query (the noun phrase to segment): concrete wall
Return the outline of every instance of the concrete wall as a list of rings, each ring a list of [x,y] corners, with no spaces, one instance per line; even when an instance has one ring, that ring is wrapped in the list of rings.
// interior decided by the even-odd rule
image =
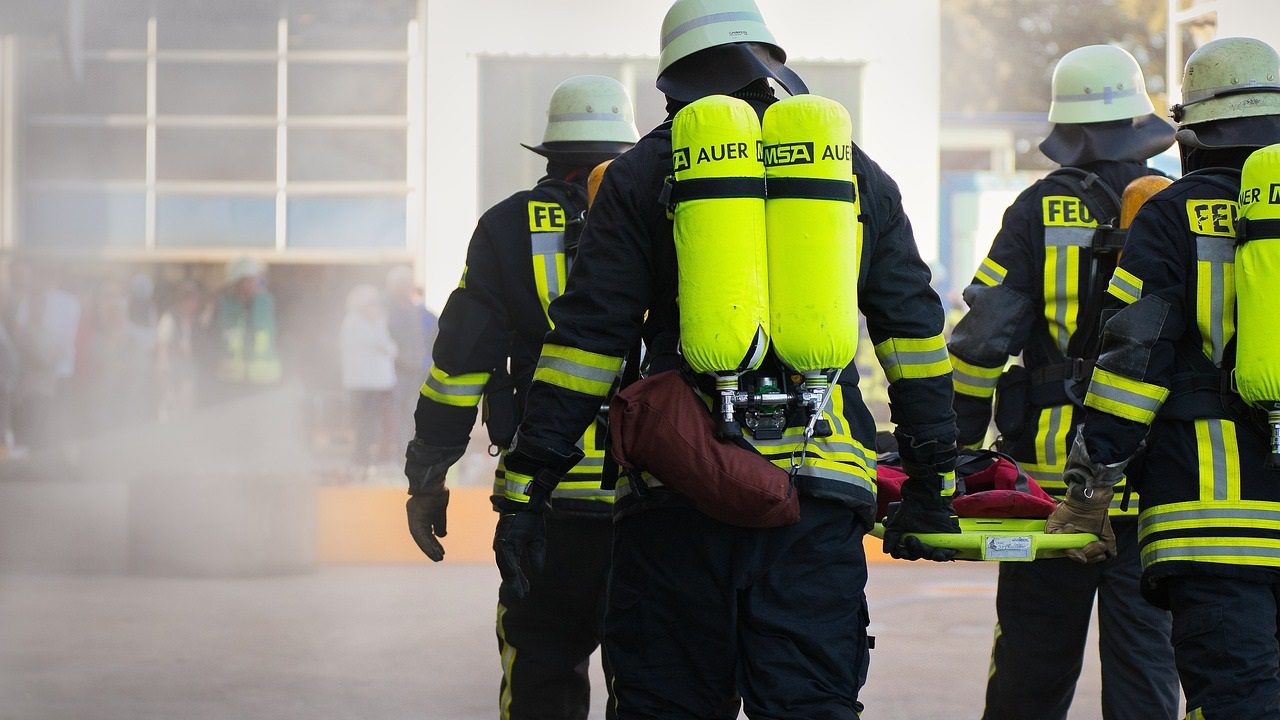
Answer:
[[[481,208],[477,200],[478,112],[501,112],[501,108],[478,108],[478,57],[488,54],[563,56],[656,56],[659,30],[668,3],[649,0],[590,2],[583,0],[506,0],[478,3],[467,0],[426,0],[426,127],[427,147],[424,270],[428,306],[440,308],[457,281],[464,262],[467,242]],[[899,183],[924,256],[928,261],[937,258],[939,62],[939,0],[903,0],[894,4],[869,0],[757,0],[779,43],[797,60],[865,61],[862,145]]]

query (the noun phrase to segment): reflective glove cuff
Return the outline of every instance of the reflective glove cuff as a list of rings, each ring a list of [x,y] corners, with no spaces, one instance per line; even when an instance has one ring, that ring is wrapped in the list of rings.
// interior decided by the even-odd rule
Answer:
[[[517,437],[515,445],[504,459],[506,488],[505,497],[496,503],[501,511],[508,512],[532,511],[539,512],[545,507],[553,491],[567,472],[575,466],[584,456],[576,447],[568,456],[551,450],[522,445]]]
[[[909,479],[904,485],[904,500],[907,496],[907,485],[913,485],[921,491],[927,489],[934,496],[949,496],[954,492],[955,480],[954,472],[958,451],[953,432],[947,439],[931,439],[923,441],[900,430],[896,433],[899,443],[899,451],[903,468]]]

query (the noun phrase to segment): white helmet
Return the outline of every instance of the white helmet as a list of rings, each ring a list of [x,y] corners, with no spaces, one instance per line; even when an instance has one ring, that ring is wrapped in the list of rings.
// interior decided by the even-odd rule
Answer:
[[[554,91],[550,100],[547,113],[548,120],[542,143],[537,146],[524,146],[543,156],[569,155],[615,156],[624,152],[637,142],[638,136],[634,121],[631,101],[623,85],[613,78],[595,75],[573,76],[562,82]]]
[[[1280,141],[1280,58],[1271,46],[1253,38],[1231,37],[1211,41],[1193,52],[1184,69],[1182,84],[1183,103],[1171,107],[1172,118],[1181,124],[1176,138],[1183,146],[1195,148],[1260,147]]]
[[[766,25],[754,0],[676,0],[665,15],[661,29],[659,69],[657,87],[667,96],[684,101],[691,101],[707,95],[734,92],[761,78],[772,78],[792,95],[808,92],[804,82],[785,65],[786,55]],[[680,61],[694,54],[718,48],[715,53],[703,54],[707,62],[686,68]]]
[[[1108,45],[1090,45],[1073,50],[1062,57],[1054,71],[1052,81],[1052,101],[1048,116],[1050,122],[1060,124],[1077,124],[1115,121],[1154,114],[1154,108],[1147,94],[1144,78],[1139,64],[1130,53],[1119,47]]]

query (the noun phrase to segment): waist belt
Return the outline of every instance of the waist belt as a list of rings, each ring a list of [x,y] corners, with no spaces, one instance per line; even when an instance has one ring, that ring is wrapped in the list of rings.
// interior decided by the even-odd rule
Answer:
[[[1083,398],[1094,367],[1094,361],[1081,358],[1067,358],[1065,361],[1040,367],[1030,371],[1029,402],[1036,407],[1051,407],[1072,404],[1083,408]]]
[[[1161,419],[1181,421],[1192,421],[1200,419],[1223,419],[1233,421],[1265,436],[1269,435],[1265,411],[1249,406],[1240,396],[1234,387],[1234,372],[1227,369],[1218,369],[1214,372],[1185,372],[1174,375],[1170,384],[1170,396],[1162,406],[1159,413]]]

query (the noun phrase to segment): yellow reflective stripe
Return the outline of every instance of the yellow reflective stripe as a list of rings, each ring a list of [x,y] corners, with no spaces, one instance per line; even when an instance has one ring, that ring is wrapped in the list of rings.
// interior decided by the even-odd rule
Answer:
[[[951,372],[952,367],[944,339],[940,334],[929,338],[891,338],[875,345],[874,349],[889,382],[895,382],[902,379],[922,379],[942,376]]]
[[[1214,537],[1192,537],[1188,538],[1173,538],[1154,541],[1145,544],[1141,552],[1142,563],[1145,568],[1157,562],[1180,561],[1253,566],[1280,567],[1280,540],[1268,538]]]
[[[511,688],[512,674],[516,653],[516,648],[508,642],[503,621],[507,609],[500,601],[497,606],[497,616],[496,623],[497,633],[500,644],[500,655],[503,674],[502,687],[500,697],[500,706],[501,720],[510,720],[510,707],[512,700],[512,692]]]
[[[548,344],[543,346],[533,380],[594,396],[603,397],[608,394],[622,364],[622,358],[594,353],[566,346]]]
[[[423,396],[442,404],[460,407],[473,407],[478,404],[491,374],[487,372],[468,373],[456,375],[450,375],[441,370],[437,366],[433,366],[428,373],[428,378],[421,387],[420,391]]]
[[[1194,708],[1189,711],[1185,717],[1185,720],[1205,720],[1205,717],[1201,708]]]
[[[1085,406],[1122,418],[1149,425],[1154,421],[1157,412],[1169,395],[1169,390],[1163,387],[1143,382],[1097,367],[1094,371],[1085,400]]]
[[[1218,419],[1199,419],[1194,422],[1197,444],[1197,453],[1200,495],[1201,501],[1228,501],[1240,499],[1240,461],[1235,422]]]
[[[867,469],[855,464],[828,460],[809,452],[801,463],[801,468],[797,471],[798,476],[826,479],[853,485],[875,495],[876,487],[872,476]],[[789,471],[792,463],[791,458],[777,458],[769,461],[776,466]]]
[[[1117,267],[1108,285],[1107,292],[1118,299],[1128,304],[1136,302],[1141,298],[1143,286],[1142,280],[1132,273],[1122,267]]]
[[[555,328],[548,311],[551,302],[561,295],[564,289],[567,267],[564,251],[564,232],[540,232],[531,234],[531,258],[536,290],[545,316],[551,328]]]
[[[1073,245],[1061,245],[1047,244],[1045,248],[1044,285],[1045,316],[1052,334],[1060,349],[1066,352],[1071,337],[1077,329],[1079,292],[1079,269],[1080,247]]]
[[[1071,420],[1068,410],[1064,405],[1040,409],[1035,440],[1035,452],[1036,462],[1029,465],[1038,469],[1048,483],[1055,478],[1060,482],[1067,454],[1066,439],[1071,427]],[[1032,474],[1039,482],[1042,475]]]
[[[953,385],[956,393],[984,399],[992,397],[994,393],[1000,377],[1003,371],[1003,365],[995,367],[984,367],[967,362],[951,353],[950,357],[953,370]]]
[[[989,257],[987,257],[982,262],[980,266],[975,273],[975,280],[989,287],[999,285],[1003,282],[1007,275],[1007,269]]]
[[[943,474],[942,479],[942,486],[940,494],[941,496],[948,497],[954,495],[956,487],[956,476],[954,471],[950,471]]]
[[[1235,332],[1235,294],[1234,237],[1219,237],[1201,236],[1196,238],[1197,247],[1196,286],[1197,297],[1196,306],[1197,329],[1200,333],[1204,354],[1219,366],[1222,362],[1225,348]]]
[[[1176,530],[1199,529],[1209,530],[1226,527],[1280,532],[1280,503],[1267,501],[1243,500],[1228,501],[1194,501],[1159,505],[1145,510],[1141,514],[1139,524],[1139,540],[1145,539],[1151,534]]]
[[[523,503],[530,503],[530,498],[528,493],[533,481],[532,476],[520,473],[507,469],[505,473],[506,485],[504,493],[506,498],[513,501]]]
[[[460,289],[466,289],[467,266],[464,265],[464,268],[459,282],[457,287]]]
[[[598,476],[591,480],[578,481],[566,479],[560,482],[552,494],[553,499],[566,499],[585,500],[613,504],[615,499],[613,491],[602,489],[600,480]]]

